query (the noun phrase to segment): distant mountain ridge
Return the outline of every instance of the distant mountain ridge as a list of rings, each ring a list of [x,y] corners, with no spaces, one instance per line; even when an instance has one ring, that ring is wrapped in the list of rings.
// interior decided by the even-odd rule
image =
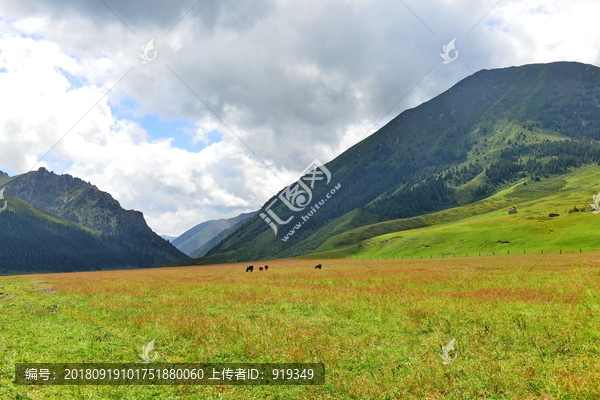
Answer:
[[[215,241],[215,237],[225,237],[221,234],[234,226],[238,226],[251,217],[257,212],[251,212],[249,213],[243,213],[235,217],[227,219],[212,220],[201,223],[188,230],[171,242],[176,247],[181,251],[189,255],[193,253],[197,254],[202,253],[204,254],[221,240]],[[207,250],[206,247],[209,242],[212,244]]]
[[[142,256],[137,263],[133,262],[130,266],[140,266],[149,267],[189,259],[186,255],[178,250],[167,241],[152,231],[146,223],[141,212],[133,210],[124,210],[117,201],[109,194],[100,190],[95,186],[80,179],[66,174],[58,175],[42,167],[37,171],[30,172],[10,178],[0,187],[8,187],[5,194],[50,214],[102,233],[108,237],[113,237],[136,249],[135,253]]]
[[[249,219],[257,213],[252,211],[251,213],[241,214],[240,216],[230,219],[233,221],[238,220],[235,224],[224,230],[200,247],[195,250],[189,254],[190,257],[195,258],[201,257],[208,253],[209,251],[234,232],[241,226]]]

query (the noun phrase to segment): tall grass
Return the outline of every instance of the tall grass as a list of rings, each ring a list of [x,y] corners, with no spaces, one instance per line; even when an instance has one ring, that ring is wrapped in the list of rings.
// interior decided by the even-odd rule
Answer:
[[[287,260],[269,261],[269,271],[246,273],[243,265],[233,265],[9,277],[0,278],[0,350],[2,354],[0,398],[43,399],[466,399],[585,399],[600,398],[600,376],[598,365],[600,350],[600,272],[596,254],[512,256],[409,261]],[[160,362],[323,362],[327,370],[325,386],[159,386],[101,387],[83,386],[24,387],[12,384],[13,365],[18,362],[140,362],[141,346],[154,339]],[[441,347],[455,337],[459,357],[449,365],[442,365]],[[317,261],[323,263],[323,270],[313,270]]]

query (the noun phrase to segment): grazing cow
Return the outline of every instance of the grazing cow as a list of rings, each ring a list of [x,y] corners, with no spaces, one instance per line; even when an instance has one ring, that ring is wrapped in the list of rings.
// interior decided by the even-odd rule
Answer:
[[[317,264],[315,267],[315,269],[322,269],[322,265],[321,264]]]
[[[263,267],[261,265],[259,268],[259,271],[263,271]]]
[[[516,214],[517,212],[517,211],[516,207],[513,206],[508,212],[508,214]]]
[[[246,272],[253,272],[254,267],[251,265],[246,268]]]
[[[579,212],[580,211],[575,205],[572,211],[575,212]]]
[[[265,265],[264,267],[265,271],[268,270],[268,265]]]
[[[555,213],[551,213],[547,216],[552,217],[557,217],[560,215]]]

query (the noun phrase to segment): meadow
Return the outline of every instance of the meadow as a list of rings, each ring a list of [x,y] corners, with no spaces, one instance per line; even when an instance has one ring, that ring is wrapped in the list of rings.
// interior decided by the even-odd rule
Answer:
[[[0,399],[424,399],[600,399],[600,282],[599,253],[577,254],[541,254],[417,260],[290,259],[269,261],[269,271],[245,273],[245,264],[0,277]],[[140,362],[141,347],[153,339],[161,362],[323,362],[327,371],[325,385],[312,386],[21,386],[13,383],[16,362]],[[441,346],[456,338],[456,361],[443,365]],[[312,268],[322,262],[323,270]]]
[[[556,176],[537,182],[525,179],[483,200],[416,217],[388,221],[347,231],[331,237],[315,250],[316,254],[335,258],[410,259],[509,254],[577,253],[598,250],[600,235],[597,225],[599,216],[591,212],[592,196],[600,192],[600,171],[597,166],[587,166],[574,170],[567,175]],[[507,211],[514,205],[519,211],[511,216]],[[585,208],[586,212],[571,212],[574,207]],[[551,213],[559,215],[550,218]]]

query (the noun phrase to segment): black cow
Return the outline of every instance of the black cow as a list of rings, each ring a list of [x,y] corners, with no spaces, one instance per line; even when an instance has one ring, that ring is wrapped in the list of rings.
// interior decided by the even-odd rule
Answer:
[[[263,271],[263,267],[261,265],[259,268],[259,271]]]
[[[322,269],[322,265],[321,264],[317,264],[315,267],[315,269]]]
[[[254,267],[251,265],[246,268],[246,272],[253,272]]]
[[[268,270],[268,265],[265,265],[264,267],[265,271]]]

